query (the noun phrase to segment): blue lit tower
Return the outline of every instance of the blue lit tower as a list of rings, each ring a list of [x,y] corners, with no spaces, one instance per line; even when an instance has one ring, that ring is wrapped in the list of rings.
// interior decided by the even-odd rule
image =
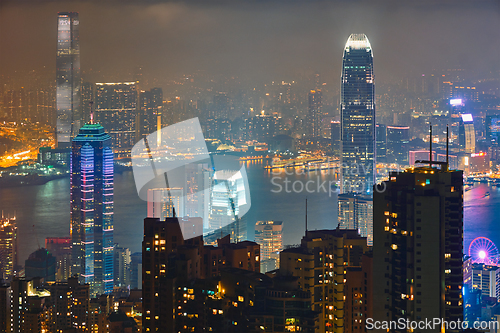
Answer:
[[[341,81],[341,140],[342,150],[341,154],[342,170],[342,192],[356,192],[370,194],[374,183],[375,157],[375,105],[373,59],[372,49],[368,38],[363,34],[351,34],[344,48]]]
[[[60,12],[58,15],[58,36],[56,66],[56,98],[57,120],[57,143],[60,148],[70,148],[71,137],[76,136],[76,131],[80,126],[80,121],[81,117],[80,112],[80,58],[79,35],[79,22],[78,13],[74,12]]]
[[[72,274],[79,274],[80,281],[90,284],[91,294],[110,293],[113,289],[113,154],[111,146],[111,138],[100,124],[89,123],[83,126],[72,142],[71,167],[71,219],[72,255]]]

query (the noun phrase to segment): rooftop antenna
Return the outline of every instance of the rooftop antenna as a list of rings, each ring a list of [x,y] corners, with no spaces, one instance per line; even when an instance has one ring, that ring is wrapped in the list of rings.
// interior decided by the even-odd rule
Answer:
[[[447,123],[446,140],[446,171],[450,170],[449,169],[449,128]]]
[[[432,124],[430,124],[430,143],[429,160],[429,166],[431,169],[432,165]]]
[[[92,99],[89,103],[90,107],[90,124],[94,124],[94,119],[93,121],[94,115],[93,105],[94,103]]]

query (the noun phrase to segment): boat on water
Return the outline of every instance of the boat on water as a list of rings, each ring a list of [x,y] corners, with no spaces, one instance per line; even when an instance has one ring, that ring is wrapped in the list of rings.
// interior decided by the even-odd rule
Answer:
[[[489,197],[490,196],[490,192],[486,192],[485,195],[485,197]]]

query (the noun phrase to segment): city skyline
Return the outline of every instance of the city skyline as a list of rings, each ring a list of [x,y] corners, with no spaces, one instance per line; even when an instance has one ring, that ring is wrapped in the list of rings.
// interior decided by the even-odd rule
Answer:
[[[0,6],[0,47],[8,45],[16,57],[7,52],[0,64],[0,331],[8,333],[35,332],[263,332],[356,333],[377,332],[422,332],[421,323],[438,318],[454,326],[431,331],[462,333],[463,323],[495,325],[494,333],[500,326],[500,253],[494,242],[500,245],[500,143],[500,71],[499,54],[500,6],[491,0],[472,5],[464,0],[411,3],[383,0],[377,5],[364,0],[357,3],[258,1],[177,2],[165,0],[146,3],[44,1],[19,4],[9,0]]]

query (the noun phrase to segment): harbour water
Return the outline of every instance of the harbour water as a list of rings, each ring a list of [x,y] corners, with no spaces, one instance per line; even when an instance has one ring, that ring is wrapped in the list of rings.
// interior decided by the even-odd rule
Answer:
[[[330,192],[330,182],[335,182],[335,177],[330,170],[316,171],[307,173],[291,169],[286,173],[282,170],[265,170],[261,161],[246,162],[252,203],[250,211],[246,215],[248,226],[248,239],[253,240],[255,222],[262,220],[279,220],[284,222],[283,240],[285,244],[298,244],[305,231],[305,199],[308,198],[308,226],[311,230],[337,227],[336,194]],[[19,235],[19,262],[23,263],[30,253],[38,249],[38,241],[42,247],[46,237],[69,236],[69,205],[69,178],[53,180],[43,185],[8,188],[0,188],[0,208],[5,214],[16,215]],[[146,203],[139,198],[136,191],[132,171],[115,174],[114,238],[116,243],[130,248],[132,252],[140,251],[143,232],[143,220],[146,215]],[[500,246],[500,187],[489,186],[485,184],[478,184],[464,194],[464,254],[473,238],[481,236],[487,237]],[[485,196],[488,191],[491,195]]]

